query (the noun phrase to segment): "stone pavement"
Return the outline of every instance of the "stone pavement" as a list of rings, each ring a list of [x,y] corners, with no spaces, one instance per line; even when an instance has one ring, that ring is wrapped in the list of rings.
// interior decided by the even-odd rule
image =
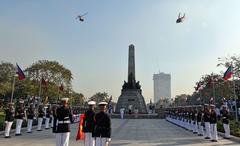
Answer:
[[[199,137],[181,128],[169,123],[162,119],[123,119],[125,120],[118,119],[112,119],[112,146],[173,146],[177,145],[196,146],[221,146],[219,145],[236,146],[240,144],[231,141],[220,138],[219,142],[213,143],[208,140],[203,139],[203,137]],[[0,146],[55,146],[55,139],[54,134],[51,133],[51,130],[45,130],[40,132],[34,131],[34,133],[30,134],[24,132],[22,136],[18,137],[12,136],[11,139],[0,138]],[[83,141],[75,141],[75,137],[78,124],[74,124],[72,127],[72,131],[71,135],[70,146],[83,146]]]

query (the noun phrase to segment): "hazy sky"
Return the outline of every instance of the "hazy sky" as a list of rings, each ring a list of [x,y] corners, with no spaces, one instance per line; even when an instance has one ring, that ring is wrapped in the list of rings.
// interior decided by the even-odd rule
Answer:
[[[217,62],[217,58],[239,53],[240,43],[240,0],[234,0],[140,0],[50,0],[0,0],[0,60],[8,61],[13,63],[17,62],[23,68],[41,59],[56,60],[72,71],[74,79],[73,82],[73,88],[88,97],[99,91],[104,91],[114,96],[115,102],[119,95],[124,80],[127,80],[127,67],[128,47],[131,43],[135,45],[136,63],[136,74],[137,80],[140,80],[146,102],[153,97],[153,73],[164,72],[171,73],[172,79],[172,96],[184,93],[191,94],[194,90],[193,86],[199,79],[201,75],[213,72],[219,73],[221,69],[216,67]],[[179,12],[186,13],[187,20],[181,24],[175,24],[176,18]],[[84,12],[88,12],[84,23],[81,23],[75,19],[77,15]]]

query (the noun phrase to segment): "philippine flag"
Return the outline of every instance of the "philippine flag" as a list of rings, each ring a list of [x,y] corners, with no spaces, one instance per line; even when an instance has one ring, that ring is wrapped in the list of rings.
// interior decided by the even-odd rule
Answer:
[[[224,75],[223,79],[226,80],[227,80],[232,77],[233,73],[233,67],[231,66],[230,65],[224,74]]]
[[[18,76],[19,81],[20,80],[24,80],[25,79],[25,75],[24,74],[20,67],[19,68],[18,64],[16,64],[16,73]]]

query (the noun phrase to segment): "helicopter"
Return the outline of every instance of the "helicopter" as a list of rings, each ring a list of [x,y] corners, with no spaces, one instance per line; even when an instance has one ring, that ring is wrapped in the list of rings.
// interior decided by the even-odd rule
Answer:
[[[84,21],[84,16],[88,14],[89,13],[84,13],[83,15],[79,15],[75,18],[82,22]]]
[[[176,23],[182,23],[185,19],[185,12],[184,14],[181,18],[181,14],[180,12],[176,21]]]

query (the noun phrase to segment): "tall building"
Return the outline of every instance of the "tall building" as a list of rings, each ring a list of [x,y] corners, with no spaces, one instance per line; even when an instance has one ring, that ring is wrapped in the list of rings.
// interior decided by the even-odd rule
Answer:
[[[155,74],[153,75],[154,87],[154,101],[155,103],[159,101],[160,99],[169,98],[170,100],[171,96],[171,76],[170,74],[166,74],[162,72],[158,73],[160,74]]]

